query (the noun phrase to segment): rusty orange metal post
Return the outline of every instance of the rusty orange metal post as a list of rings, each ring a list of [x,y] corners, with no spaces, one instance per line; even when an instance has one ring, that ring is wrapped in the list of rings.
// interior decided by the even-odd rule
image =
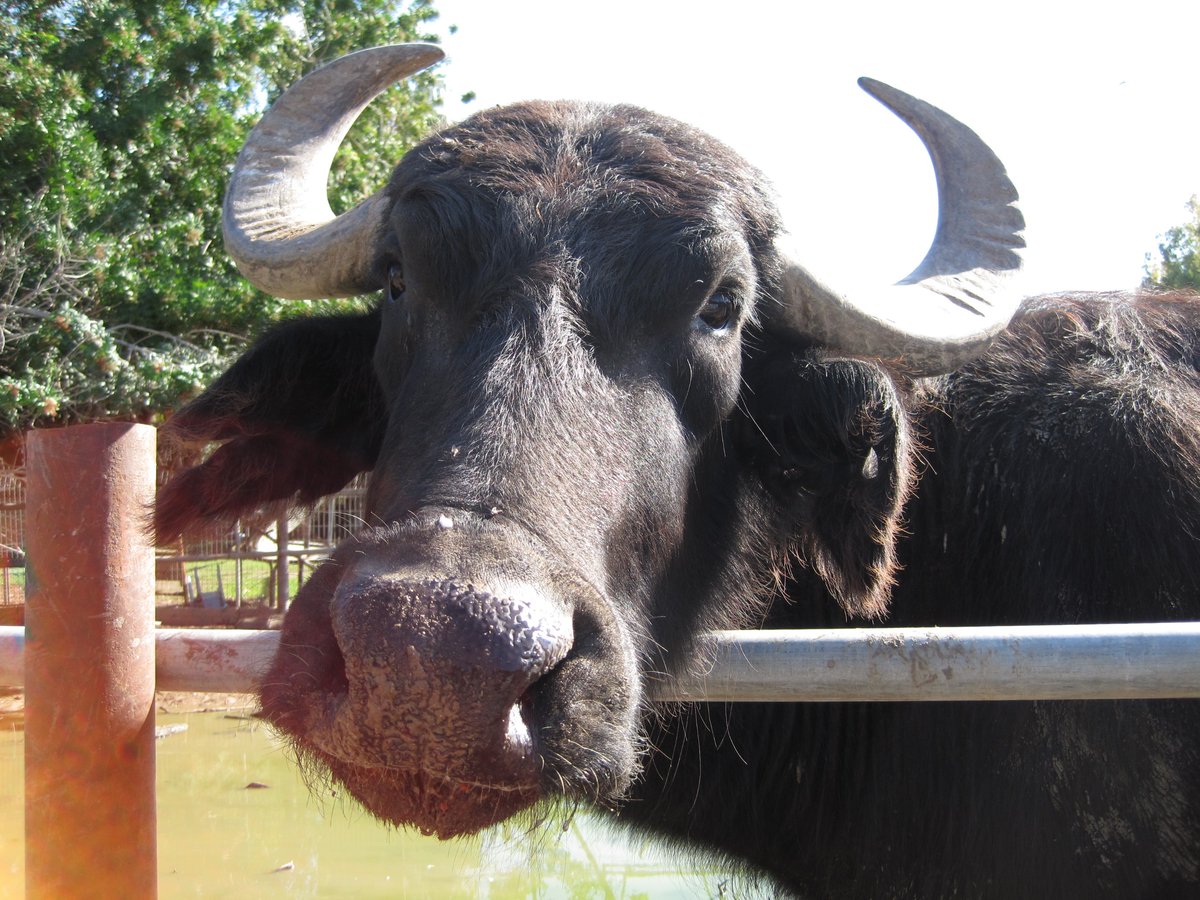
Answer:
[[[144,533],[146,514],[155,492],[155,429],[146,425],[100,424],[32,432],[27,443],[27,531],[29,587],[26,611],[25,687],[26,691],[26,897],[33,898],[115,897],[140,898],[156,896],[156,832],[154,730],[154,552]]]

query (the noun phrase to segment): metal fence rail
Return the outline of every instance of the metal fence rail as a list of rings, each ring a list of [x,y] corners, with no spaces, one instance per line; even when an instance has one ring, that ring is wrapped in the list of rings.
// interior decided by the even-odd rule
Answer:
[[[899,701],[1200,698],[1200,623],[1183,623],[965,628],[872,628],[792,631],[718,632],[711,635],[712,663],[704,676],[657,681],[651,688],[655,700],[752,701]],[[253,692],[257,678],[265,669],[278,643],[278,631],[159,629],[157,633],[157,686],[163,690]],[[0,628],[0,685],[22,685],[23,628]]]

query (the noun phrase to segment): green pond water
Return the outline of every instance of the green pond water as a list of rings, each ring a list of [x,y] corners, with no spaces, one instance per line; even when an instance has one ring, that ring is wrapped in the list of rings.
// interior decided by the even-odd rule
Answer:
[[[158,716],[158,725],[187,725],[187,729],[156,741],[159,896],[163,898],[375,898],[688,898],[730,895],[723,874],[679,870],[689,861],[613,827],[596,814],[580,813],[568,820],[550,820],[534,831],[501,826],[472,841],[445,842],[383,827],[323,788],[311,794],[285,748],[265,725],[243,715],[211,712]],[[23,794],[23,737],[19,719],[0,720],[0,898],[24,897]]]

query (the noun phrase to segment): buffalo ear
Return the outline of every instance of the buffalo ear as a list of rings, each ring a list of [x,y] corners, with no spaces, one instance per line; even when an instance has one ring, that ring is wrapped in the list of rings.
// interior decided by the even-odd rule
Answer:
[[[166,441],[202,445],[223,442],[204,462],[178,473],[158,491],[153,527],[159,543],[171,541],[193,526],[234,519],[245,512],[266,506],[307,505],[341,488],[360,472],[373,467],[386,423],[386,411],[371,362],[379,331],[379,315],[374,313],[293,320],[268,331],[203,393],[173,416],[163,429]]]
[[[790,549],[813,568],[847,614],[878,618],[886,614],[897,569],[895,542],[901,527],[903,509],[915,481],[914,452],[901,399],[891,378],[875,363],[826,356],[820,352],[775,351],[747,361],[744,410],[749,414],[743,438],[752,466],[778,506],[790,535]]]

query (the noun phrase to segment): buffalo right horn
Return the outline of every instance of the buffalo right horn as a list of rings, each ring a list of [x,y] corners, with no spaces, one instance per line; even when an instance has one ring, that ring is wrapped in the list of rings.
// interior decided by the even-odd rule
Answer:
[[[244,276],[263,291],[286,299],[314,299],[366,293],[381,288],[380,274],[373,271],[374,236],[381,227],[388,206],[381,190],[338,217],[328,205],[326,184],[332,160],[346,133],[363,109],[388,86],[441,60],[442,49],[429,44],[413,43],[377,47],[348,54],[310,73],[286,91],[254,127],[237,159],[224,202],[223,225],[226,248]]]
[[[843,293],[785,255],[782,307],[774,311],[787,329],[843,351],[899,361],[914,375],[932,375],[950,372],[981,353],[1010,321],[1022,297],[1013,284],[1022,264],[1024,218],[1015,204],[1018,196],[999,159],[971,129],[932,105],[882,83],[864,77],[858,84],[913,128],[927,148],[935,171],[939,201],[939,220],[933,244],[919,267],[898,284],[882,289]]]

